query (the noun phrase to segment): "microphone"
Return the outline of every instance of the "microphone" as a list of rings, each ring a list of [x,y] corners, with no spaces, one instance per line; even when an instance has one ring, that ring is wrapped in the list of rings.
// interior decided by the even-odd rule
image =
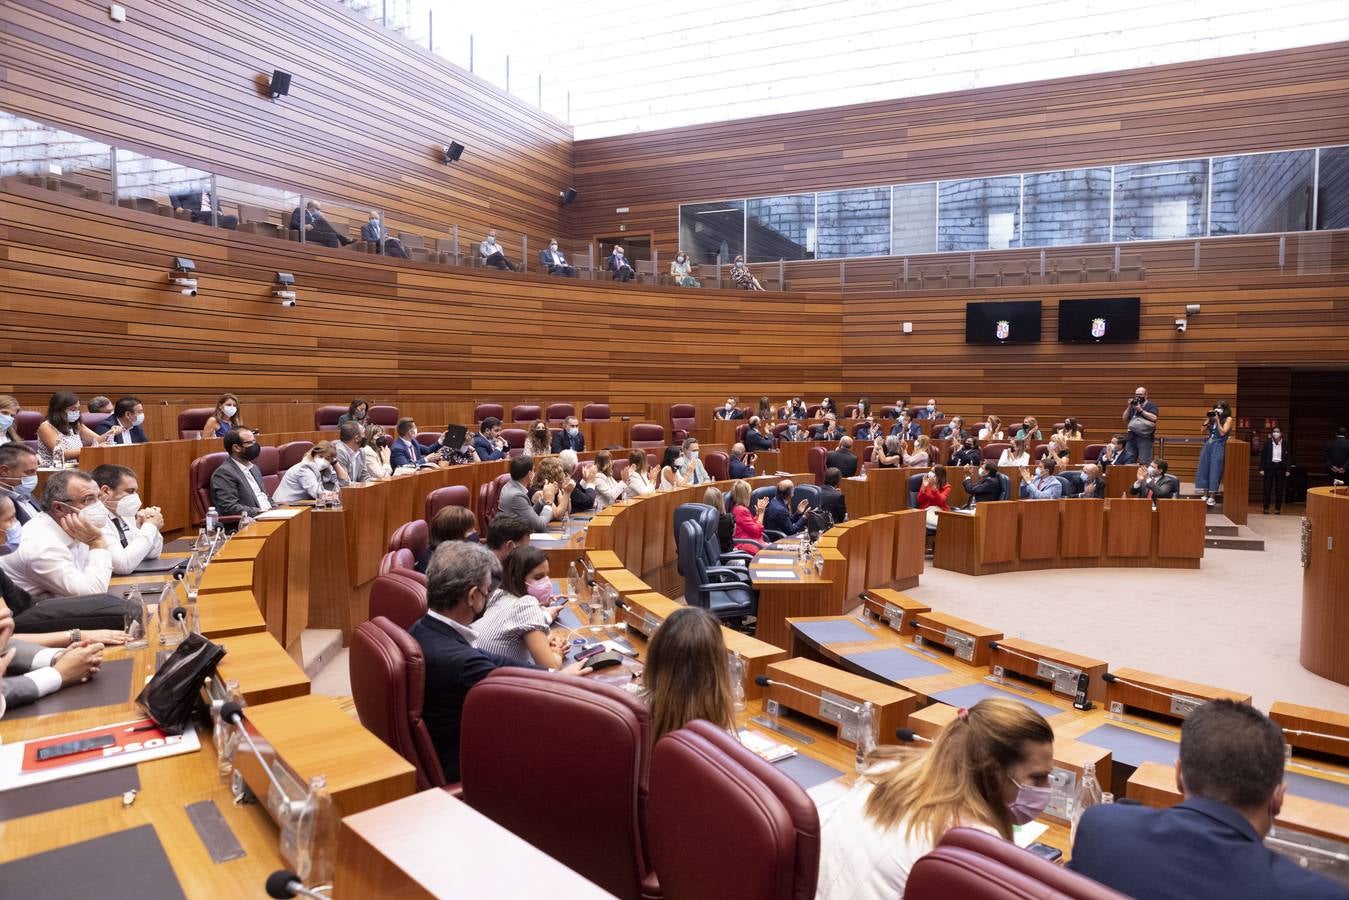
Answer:
[[[1134,682],[1120,678],[1112,673],[1106,672],[1100,677],[1108,683],[1119,683],[1175,701],[1179,701],[1196,706],[1202,705],[1208,701],[1204,699],[1188,695],[1162,691]]]
[[[1284,734],[1298,735],[1307,736],[1343,742],[1349,742],[1349,736],[1334,735],[1298,729],[1282,728]]]
[[[851,709],[855,712],[861,710],[861,704],[855,704],[850,707],[837,701],[827,699],[821,695],[810,692],[791,684],[785,682],[772,680],[766,675],[761,674],[755,677],[755,684],[761,687],[780,686],[824,703]]]
[[[906,728],[898,728],[895,733],[897,738],[904,743],[912,743],[921,742],[929,744],[934,742],[930,739],[921,735],[910,729]]]
[[[273,788],[285,804],[284,812],[288,815],[297,811],[300,803],[291,799],[277,780],[270,766],[260,753],[247,729],[243,725],[242,709],[237,701],[229,701],[221,705],[220,712],[221,720],[236,726],[267,776]],[[290,893],[279,896],[292,896]]]
[[[299,896],[321,900],[328,900],[327,896],[307,888],[295,873],[284,870],[278,870],[269,875],[265,883],[265,888],[268,895],[279,900]]]

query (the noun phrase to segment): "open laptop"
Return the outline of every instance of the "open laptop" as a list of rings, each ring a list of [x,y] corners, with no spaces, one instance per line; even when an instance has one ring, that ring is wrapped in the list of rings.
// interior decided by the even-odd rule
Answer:
[[[466,426],[451,424],[447,427],[441,439],[442,446],[448,449],[457,450],[463,446],[468,430]]]

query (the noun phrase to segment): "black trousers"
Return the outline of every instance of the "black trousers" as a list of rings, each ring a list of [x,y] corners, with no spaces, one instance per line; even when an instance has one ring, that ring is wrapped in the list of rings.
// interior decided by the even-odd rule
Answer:
[[[38,601],[29,608],[14,615],[15,629],[17,634],[65,631],[76,628],[88,630],[99,629],[122,630],[125,625],[126,600],[110,594],[102,594],[64,598],[54,598]]]
[[[1281,509],[1286,487],[1286,471],[1282,466],[1265,468],[1263,479],[1263,508],[1266,512],[1270,506],[1271,494],[1274,498],[1276,511]]]
[[[625,266],[613,272],[613,278],[621,282],[627,282],[634,278],[636,273],[631,266]]]
[[[506,258],[502,252],[498,251],[483,259],[485,264],[503,270],[516,271],[516,267]]]
[[[569,265],[550,265],[548,271],[550,275],[559,275],[563,277],[569,277],[573,278],[578,277],[577,269]]]

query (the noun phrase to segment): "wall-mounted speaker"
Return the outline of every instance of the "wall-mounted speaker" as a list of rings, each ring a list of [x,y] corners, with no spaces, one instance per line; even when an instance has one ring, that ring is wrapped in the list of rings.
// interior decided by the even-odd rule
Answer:
[[[577,192],[572,186],[560,191],[560,196],[562,205],[569,205],[575,201],[577,197]]]
[[[465,149],[465,145],[455,141],[451,141],[449,145],[444,148],[444,163],[450,163],[457,162],[462,155]]]
[[[270,81],[270,95],[272,99],[288,95],[291,83],[292,74],[279,70],[274,70],[273,74]]]

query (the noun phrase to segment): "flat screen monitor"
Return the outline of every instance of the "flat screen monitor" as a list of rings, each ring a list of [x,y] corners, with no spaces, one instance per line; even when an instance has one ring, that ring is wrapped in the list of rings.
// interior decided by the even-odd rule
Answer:
[[[1060,342],[1077,343],[1100,343],[1135,342],[1139,340],[1140,303],[1139,297],[1072,300],[1061,300],[1058,307],[1058,336]]]
[[[1041,337],[1041,301],[970,302],[966,304],[966,343],[991,344],[1030,343],[1039,342]]]

